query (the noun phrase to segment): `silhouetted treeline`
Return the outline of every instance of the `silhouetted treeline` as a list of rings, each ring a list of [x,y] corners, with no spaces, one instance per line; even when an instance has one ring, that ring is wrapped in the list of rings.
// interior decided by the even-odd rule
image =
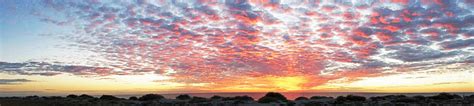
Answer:
[[[394,95],[377,96],[368,98],[364,97],[365,96],[352,95],[333,97],[322,96],[302,97],[298,97],[294,100],[290,100],[280,93],[274,92],[268,92],[262,97],[256,100],[251,97],[246,95],[242,96],[226,97],[215,95],[209,98],[195,96],[191,96],[187,94],[178,95],[175,99],[168,99],[161,95],[157,94],[148,94],[138,97],[132,96],[127,99],[118,97],[111,95],[103,95],[99,97],[96,97],[85,94],[77,95],[72,94],[65,97],[55,96],[47,96],[41,97],[37,96],[15,97],[0,97],[0,102],[1,106],[48,106],[52,105],[59,106],[90,106],[88,105],[106,106],[113,105],[126,106],[130,105],[135,106],[148,106],[187,105],[196,105],[203,106],[219,104],[228,104],[232,105],[241,104],[246,104],[250,105],[255,104],[263,105],[268,104],[275,104],[287,106],[306,106],[321,105],[325,104],[329,105],[346,104],[382,104],[386,103],[403,104],[428,104],[432,103],[445,104],[467,104],[474,105],[474,95],[462,96],[456,94],[442,93],[432,96],[424,96],[420,95],[416,96]]]

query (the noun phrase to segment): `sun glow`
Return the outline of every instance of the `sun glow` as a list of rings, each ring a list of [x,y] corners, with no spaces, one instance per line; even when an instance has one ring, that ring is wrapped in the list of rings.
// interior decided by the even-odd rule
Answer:
[[[270,80],[275,84],[276,88],[283,90],[289,91],[300,90],[302,89],[302,85],[307,82],[306,78],[297,76],[293,77],[292,76],[288,77],[270,77]]]

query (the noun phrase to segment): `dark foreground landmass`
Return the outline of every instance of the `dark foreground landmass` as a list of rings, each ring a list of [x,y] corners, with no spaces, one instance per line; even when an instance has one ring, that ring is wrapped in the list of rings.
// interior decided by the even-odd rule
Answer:
[[[186,94],[180,95],[173,99],[165,98],[164,96],[156,94],[147,94],[140,97],[120,98],[110,95],[103,95],[99,98],[84,94],[80,95],[69,95],[65,97],[56,96],[42,97],[37,96],[17,97],[0,97],[0,106],[474,106],[474,95],[466,96],[460,96],[455,94],[443,93],[432,96],[416,96],[394,95],[379,96],[367,98],[362,96],[352,95],[333,97],[321,96],[303,97],[299,97],[294,100],[289,100],[282,94],[274,92],[269,92],[263,97],[256,99],[249,96],[221,97],[216,95],[210,98],[191,96]]]

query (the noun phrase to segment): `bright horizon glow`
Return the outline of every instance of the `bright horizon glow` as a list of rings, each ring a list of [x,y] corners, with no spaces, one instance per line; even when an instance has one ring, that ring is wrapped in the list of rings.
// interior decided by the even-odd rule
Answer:
[[[64,95],[73,93],[102,94],[184,93],[229,92],[386,92],[474,92],[474,4],[466,0],[433,1],[419,0],[374,0],[330,1],[256,0],[180,1],[170,0],[156,1],[148,0],[126,1],[81,1],[35,0],[28,1],[0,0],[0,87],[0,96],[31,95]]]

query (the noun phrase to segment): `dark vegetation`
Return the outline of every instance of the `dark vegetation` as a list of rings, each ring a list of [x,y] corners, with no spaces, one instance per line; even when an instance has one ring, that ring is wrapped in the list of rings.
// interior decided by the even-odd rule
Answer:
[[[295,99],[295,101],[302,100],[310,100],[306,97],[299,97]]]
[[[362,96],[350,95],[346,96],[339,96],[337,97],[335,102],[337,103],[352,102],[359,102],[366,101],[366,98]]]
[[[382,101],[393,103],[406,103],[410,104],[431,103],[449,103],[472,104],[474,103],[474,95],[462,96],[456,94],[442,93],[432,96],[416,96],[394,95],[377,96],[368,98],[361,96],[353,95],[341,96],[335,97],[337,98],[323,96],[299,97],[294,100],[289,100],[282,94],[275,92],[269,92],[257,100],[249,96],[222,97],[222,96],[215,95],[209,98],[193,96],[186,94],[179,95],[174,99],[167,99],[163,96],[158,94],[148,94],[138,97],[133,96],[127,99],[116,97],[112,95],[103,95],[97,98],[97,97],[84,94],[80,95],[76,95],[72,94],[65,97],[55,96],[41,97],[37,96],[15,97],[0,97],[0,102],[1,106],[47,106],[51,105],[62,106],[78,106],[99,105],[103,106],[112,105],[125,105],[144,106],[160,104],[160,103],[167,104],[189,104],[222,103],[240,104],[251,103],[264,103],[262,104],[270,103],[285,104],[288,106],[294,105],[298,103],[313,106],[310,104],[334,104],[369,103],[382,103]]]
[[[130,97],[129,96],[129,100],[134,100],[134,101],[138,100],[138,98],[134,96]]]
[[[334,97],[321,96],[314,96],[310,97],[310,99],[332,99]]]
[[[103,95],[98,99],[105,100],[119,100],[122,98],[118,98],[114,96],[110,95]]]
[[[186,94],[182,94],[184,95],[180,95],[176,97],[176,99],[181,100],[187,100],[191,99],[191,96],[190,96]]]
[[[287,98],[283,95],[279,93],[273,92],[268,92],[268,93],[257,101],[260,103],[264,103],[279,102],[288,102]]]
[[[137,99],[140,101],[148,101],[157,100],[164,99],[164,96],[156,94],[148,94],[144,95]]]

